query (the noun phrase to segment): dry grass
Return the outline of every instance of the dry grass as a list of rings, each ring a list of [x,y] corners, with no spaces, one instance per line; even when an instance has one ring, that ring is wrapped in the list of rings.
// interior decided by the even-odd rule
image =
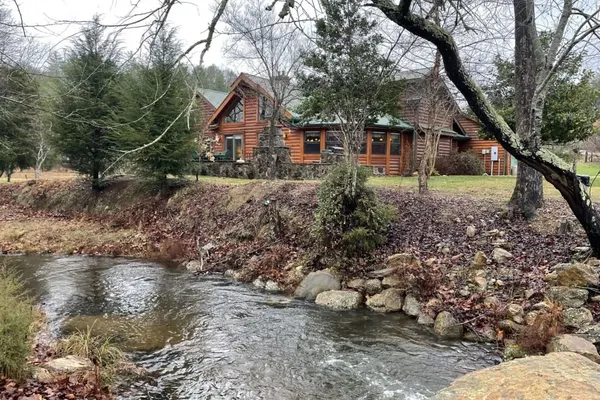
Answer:
[[[97,224],[80,221],[49,219],[30,218],[24,219],[4,221],[0,222],[0,249],[9,252],[24,252],[41,253],[45,252],[70,254],[76,252],[82,252],[89,253],[100,252],[104,254],[121,255],[144,256],[147,241],[142,233],[133,230],[123,229],[111,229]]]
[[[67,170],[54,170],[52,171],[42,171],[40,177],[41,180],[68,180],[76,178],[78,176],[76,172]],[[34,179],[35,175],[33,169],[30,169],[22,171],[16,172],[11,176],[11,182],[25,182]],[[4,183],[8,181],[6,175],[3,175],[0,179],[0,183]]]
[[[557,303],[551,303],[550,309],[546,312],[540,313],[534,320],[532,324],[527,326],[517,337],[517,341],[521,348],[530,354],[537,353],[545,353],[547,346],[553,337],[564,331],[564,327],[562,319],[562,307]]]

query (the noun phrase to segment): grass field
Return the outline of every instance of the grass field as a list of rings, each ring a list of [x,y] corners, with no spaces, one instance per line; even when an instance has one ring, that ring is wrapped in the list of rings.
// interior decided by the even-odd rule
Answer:
[[[431,178],[429,184],[431,190],[440,193],[460,195],[472,195],[478,197],[491,197],[501,200],[507,199],[511,196],[516,180],[515,176],[437,176]],[[417,190],[417,177],[374,177],[370,179],[370,184],[376,187],[389,188],[395,188],[405,190]],[[240,185],[255,182],[255,180],[211,177],[201,176],[199,181],[219,184]],[[72,172],[51,171],[42,173],[41,178],[45,180],[59,180],[72,179],[78,175]],[[593,179],[600,170],[600,163],[581,163],[578,167],[578,174],[588,175]],[[12,182],[21,182],[33,179],[33,171],[32,170],[16,173],[12,177]],[[560,194],[546,181],[544,187],[546,198],[559,198]],[[594,183],[593,188],[600,191],[600,176]],[[1,177],[0,182],[6,182],[6,177]],[[193,180],[194,176],[189,178]]]

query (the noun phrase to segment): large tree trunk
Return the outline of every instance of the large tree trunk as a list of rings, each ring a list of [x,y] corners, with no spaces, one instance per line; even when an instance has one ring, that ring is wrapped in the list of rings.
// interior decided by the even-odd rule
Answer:
[[[527,150],[534,152],[540,148],[541,142],[541,126],[536,126],[540,120],[535,114],[538,106],[543,109],[543,102],[534,105],[537,82],[537,77],[540,67],[540,60],[535,48],[533,35],[537,35],[534,17],[534,5],[532,0],[514,0],[515,26],[515,75],[516,133],[522,140]],[[543,205],[543,177],[537,170],[522,164],[518,169],[517,180],[509,206],[514,213],[520,214],[528,219],[534,217],[538,208]]]
[[[417,36],[429,41],[436,46],[442,55],[447,75],[464,97],[473,111],[486,128],[507,151],[521,162],[521,166],[526,165],[540,172],[561,194],[567,202],[578,220],[586,232],[595,256],[600,256],[600,215],[593,206],[590,199],[575,174],[570,170],[570,166],[553,154],[540,148],[532,152],[519,136],[513,132],[503,119],[494,109],[479,86],[473,80],[468,73],[460,57],[458,48],[451,34],[422,17],[411,12],[411,0],[402,0],[398,6],[386,0],[374,0],[373,2],[389,19]]]

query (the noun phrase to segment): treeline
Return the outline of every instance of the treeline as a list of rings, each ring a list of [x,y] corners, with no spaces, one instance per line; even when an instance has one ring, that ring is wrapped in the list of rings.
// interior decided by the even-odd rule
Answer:
[[[195,127],[201,117],[194,101],[197,89],[203,88],[227,91],[235,72],[214,66],[189,68],[178,61],[183,49],[176,30],[164,27],[154,35],[137,54],[128,54],[124,52],[118,40],[104,28],[96,16],[88,25],[84,26],[68,48],[53,56],[48,67],[41,71],[24,68],[20,65],[2,65],[0,69],[0,175],[11,176],[15,170],[34,168],[38,177],[41,170],[61,165],[89,177],[95,189],[100,187],[105,176],[124,171],[163,182],[170,176],[182,176],[187,172],[197,150],[197,131]]]

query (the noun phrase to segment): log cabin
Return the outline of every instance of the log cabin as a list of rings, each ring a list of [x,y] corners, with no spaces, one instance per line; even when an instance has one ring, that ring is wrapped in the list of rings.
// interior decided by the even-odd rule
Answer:
[[[259,145],[259,134],[269,126],[268,113],[273,97],[269,89],[269,82],[263,78],[243,73],[231,84],[229,92],[201,91],[197,97],[201,103],[205,124],[201,127],[212,140],[212,152],[232,161],[252,159],[254,151]],[[359,158],[361,164],[373,168],[374,173],[390,175],[409,175],[413,173],[423,150],[423,131],[428,128],[426,117],[431,114],[421,90],[428,73],[422,71],[412,71],[398,77],[406,81],[407,87],[400,102],[402,120],[383,117],[365,128],[365,138]],[[291,162],[302,164],[320,163],[322,152],[328,149],[341,147],[335,124],[320,121],[300,122],[293,110],[293,100],[284,111],[284,117],[278,126],[284,145],[290,149]],[[451,151],[482,151],[486,146],[493,147],[493,142],[477,143],[482,141],[475,130],[476,121],[461,113],[460,108],[448,90],[444,112],[438,112],[435,124],[440,133],[437,156],[449,155]],[[494,167],[506,174],[505,164]]]

